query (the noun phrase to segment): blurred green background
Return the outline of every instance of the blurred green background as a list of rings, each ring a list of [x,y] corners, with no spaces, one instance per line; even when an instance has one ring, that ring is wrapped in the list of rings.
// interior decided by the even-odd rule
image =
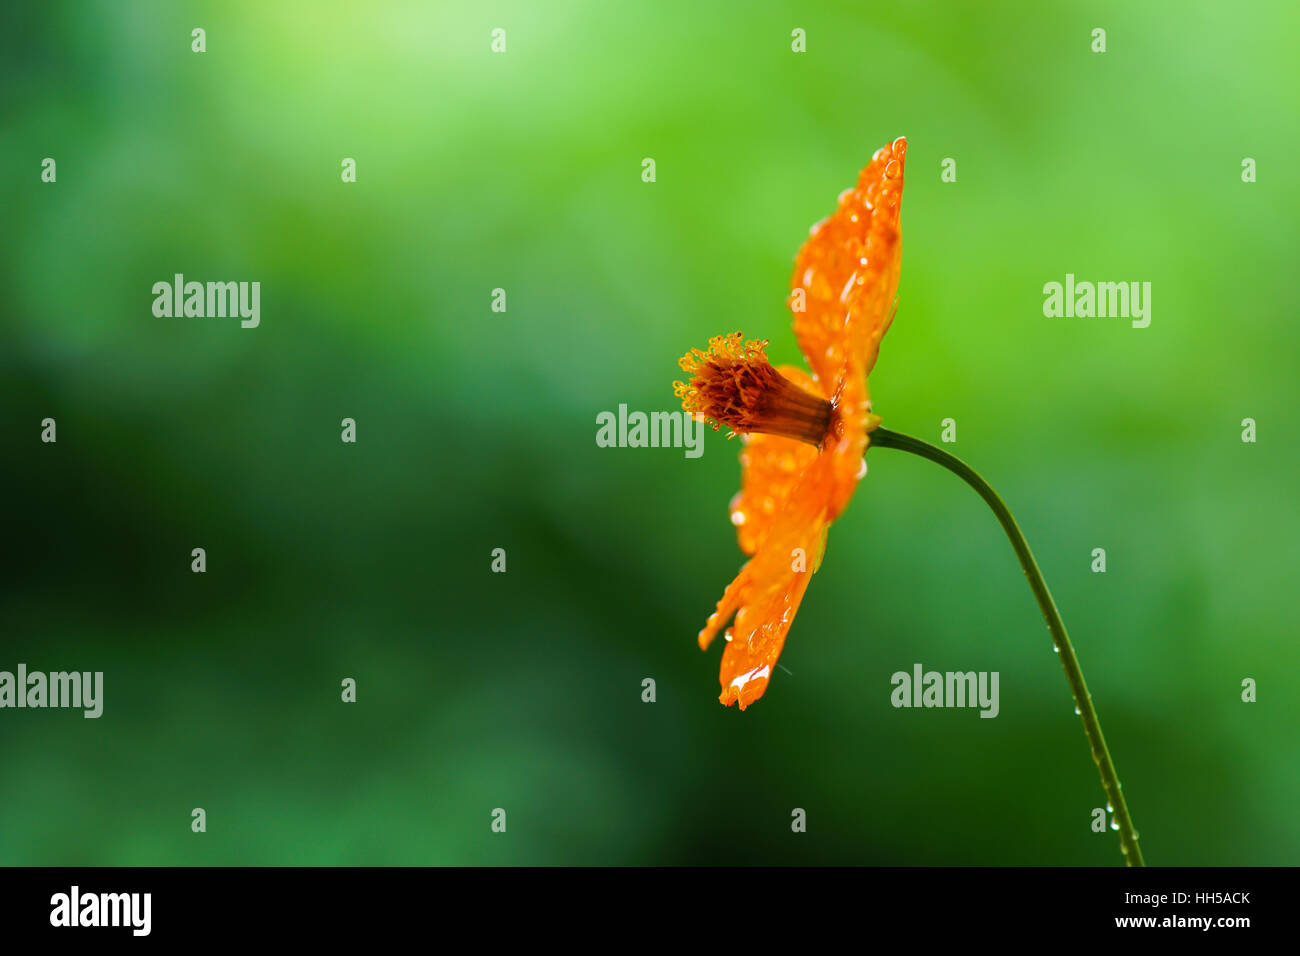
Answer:
[[[0,437],[4,518],[0,668],[103,670],[105,713],[0,710],[0,864],[1121,864],[1117,835],[1089,829],[1104,797],[1059,664],[1008,543],[970,489],[926,461],[879,449],[814,578],[767,696],[744,714],[716,703],[719,648],[701,654],[694,635],[742,561],[727,514],[740,445],[711,432],[699,461],[675,449],[597,448],[595,416],[605,409],[672,409],[678,355],[732,329],[771,339],[775,360],[799,360],[784,302],[794,252],[879,145],[909,136],[900,309],[870,384],[887,426],[937,442],[942,418],[957,420],[957,452],[997,486],[1028,533],[1074,638],[1151,864],[1300,864],[1300,717],[1294,603],[1297,360],[1296,5],[965,4],[95,3],[6,7],[0,101],[5,251],[0,260]],[[891,708],[889,675],[919,662],[927,669],[1000,671],[1001,714]],[[151,285],[179,271],[193,279],[261,281],[261,324],[153,317]],[[1152,282],[1152,323],[1043,317],[1043,283],[1079,279]],[[207,574],[190,573],[191,548],[207,549]],[[44,417],[57,419],[58,444],[39,442]],[[340,702],[342,678],[358,680],[358,703]],[[1094,547],[1107,549],[1108,573],[1089,572]],[[1244,677],[1259,681],[1257,704],[1240,702]],[[357,444],[339,441],[343,417],[357,420]],[[193,807],[207,810],[208,833],[190,832]],[[342,158],[357,159],[357,183],[340,182]],[[191,28],[207,30],[207,53],[191,53]],[[1258,443],[1241,442],[1242,418],[1257,419]],[[1258,183],[1241,182],[1243,157],[1258,161]],[[508,573],[490,573],[495,547],[507,549]],[[1107,53],[1091,53],[1093,27],[1107,29]],[[57,159],[57,183],[39,181],[45,156]],[[794,807],[807,810],[807,833],[790,832]],[[492,289],[506,289],[508,312],[490,311]],[[507,809],[507,833],[490,832],[495,807]],[[957,160],[957,182],[940,182],[943,158]]]

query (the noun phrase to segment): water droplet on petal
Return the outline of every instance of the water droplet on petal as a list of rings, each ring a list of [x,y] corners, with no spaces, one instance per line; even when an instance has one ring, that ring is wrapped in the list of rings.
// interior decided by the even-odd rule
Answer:
[[[767,665],[763,665],[733,679],[729,687],[735,687],[739,691],[743,691],[746,684],[753,680],[760,680],[768,678],[770,674],[770,670]]]
[[[868,471],[868,466],[866,458],[864,457],[861,462],[856,476],[859,481],[866,476]]]

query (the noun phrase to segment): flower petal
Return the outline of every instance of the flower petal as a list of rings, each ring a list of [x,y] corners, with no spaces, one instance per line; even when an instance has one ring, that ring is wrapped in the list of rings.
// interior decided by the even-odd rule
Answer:
[[[821,455],[806,469],[754,555],[729,586],[700,636],[700,647],[705,647],[734,611],[735,615],[720,668],[721,703],[739,703],[742,710],[763,695],[810,579],[820,563],[827,528],[826,503],[834,462],[828,455]]]
[[[741,437],[744,444],[740,457],[742,469],[741,489],[731,501],[731,520],[736,526],[739,546],[746,554],[754,555],[806,469],[818,455],[818,449],[804,442],[781,436],[762,433],[753,433]],[[810,393],[821,397],[820,389],[807,372],[794,366],[781,366],[776,371]]]
[[[867,375],[875,364],[880,342],[891,321],[900,268],[899,224],[906,140],[902,137],[878,151],[861,173],[856,187],[841,194],[837,211],[811,229],[811,236],[796,255],[789,303],[794,315],[794,329],[801,348],[827,395],[833,393],[847,373]]]

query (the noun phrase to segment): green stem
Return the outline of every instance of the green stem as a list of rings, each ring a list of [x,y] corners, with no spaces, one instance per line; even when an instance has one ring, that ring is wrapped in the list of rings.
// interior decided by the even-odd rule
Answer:
[[[870,436],[870,445],[902,450],[930,460],[948,469],[970,485],[991,508],[1011,542],[1050,631],[1079,713],[1094,761],[1098,766],[1103,788],[1113,810],[1113,817],[1118,826],[1122,850],[1129,866],[1145,866],[1136,831],[1090,695],[1066,629],[1039,567],[1020,529],[1004,502],[983,478],[958,458],[921,440],[878,427]]]

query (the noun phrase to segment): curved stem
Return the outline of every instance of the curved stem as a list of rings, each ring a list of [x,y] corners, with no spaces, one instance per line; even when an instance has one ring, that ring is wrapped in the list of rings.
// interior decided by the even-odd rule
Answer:
[[[1004,502],[983,478],[958,458],[921,440],[878,427],[870,436],[870,445],[907,451],[941,465],[961,478],[977,492],[993,511],[1011,542],[1050,631],[1083,724],[1093,757],[1098,766],[1103,788],[1113,809],[1114,820],[1118,826],[1122,847],[1128,866],[1145,866],[1138,839],[1093,703],[1067,632],[1041,571],[1020,529]]]

